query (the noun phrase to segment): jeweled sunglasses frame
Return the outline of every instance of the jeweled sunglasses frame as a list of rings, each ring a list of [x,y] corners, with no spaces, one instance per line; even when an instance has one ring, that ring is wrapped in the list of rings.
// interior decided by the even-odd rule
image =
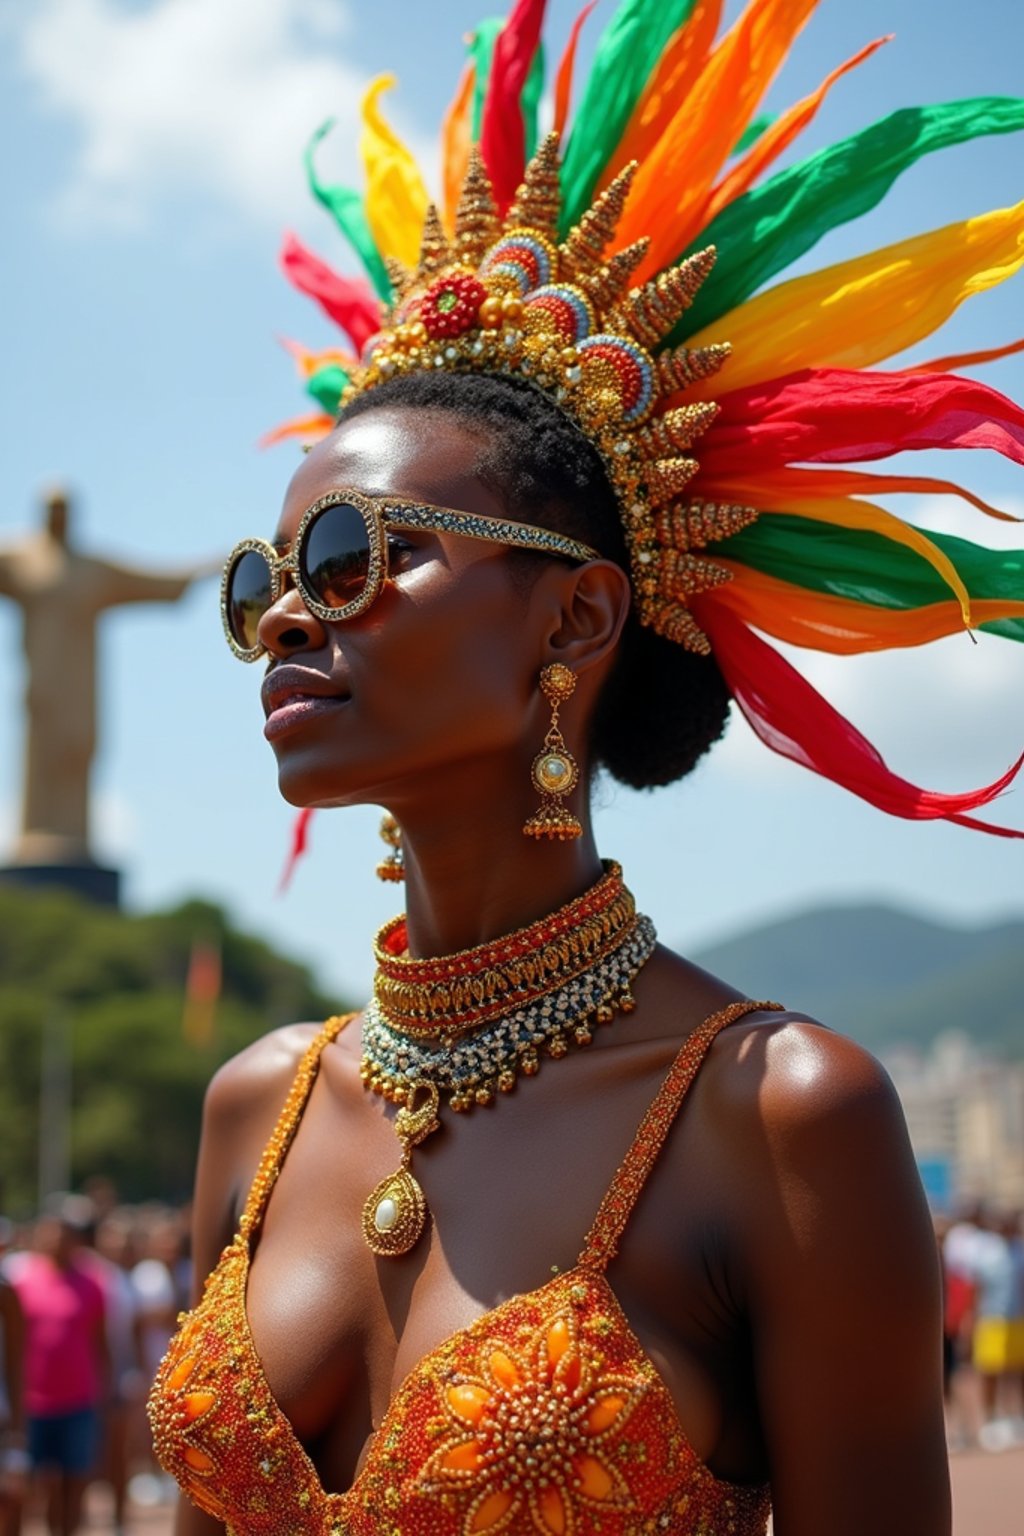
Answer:
[[[236,562],[248,551],[264,557],[270,573],[270,606],[277,602],[284,592],[286,577],[290,577],[308,611],[323,622],[343,623],[365,612],[381,593],[389,572],[388,529],[406,528],[446,533],[562,557],[581,563],[601,558],[598,551],[576,540],[536,526],[380,494],[376,495],[341,486],[320,497],[302,515],[289,551],[281,556],[270,542],[260,538],[240,539],[228,556],[221,579],[221,617],[228,645],[239,660],[253,663],[267,652],[262,642],[248,648],[241,645],[231,629],[229,600],[231,579]],[[327,606],[306,586],[299,558],[312,526],[323,512],[337,505],[350,505],[362,516],[368,535],[369,561],[364,589],[356,598],[340,607]]]

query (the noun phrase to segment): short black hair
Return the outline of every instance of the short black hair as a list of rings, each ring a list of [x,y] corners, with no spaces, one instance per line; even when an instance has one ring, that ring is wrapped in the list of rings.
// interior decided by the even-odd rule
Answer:
[[[561,409],[527,381],[505,376],[442,372],[400,375],[357,397],[340,411],[339,423],[378,407],[389,406],[443,412],[482,434],[481,452],[473,470],[500,499],[509,517],[543,526],[587,543],[628,571],[628,555],[616,498],[598,450]],[[683,778],[724,732],[729,712],[729,692],[714,657],[697,655],[640,624],[634,606],[626,621],[616,662],[603,690],[594,716],[590,746],[594,767],[603,766],[616,780],[635,788],[651,788]]]

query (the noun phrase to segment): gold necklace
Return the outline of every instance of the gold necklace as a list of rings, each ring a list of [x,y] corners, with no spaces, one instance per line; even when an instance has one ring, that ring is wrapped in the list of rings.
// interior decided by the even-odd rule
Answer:
[[[635,900],[623,884],[621,866],[605,860],[603,875],[593,887],[553,914],[501,938],[444,958],[414,959],[407,954],[406,917],[397,917],[380,929],[374,941],[375,965],[374,996],[392,1027],[409,1036],[450,1043],[506,1011],[513,1002],[528,1003],[568,981],[602,955],[635,918]]]
[[[548,918],[497,941],[441,959],[421,962],[396,953],[395,935],[405,931],[399,918],[378,934],[377,950],[413,984],[429,986],[428,1009],[433,1025],[414,1034],[394,1021],[381,998],[390,994],[378,986],[364,1016],[362,1078],[367,1087],[400,1105],[393,1127],[403,1147],[400,1168],[377,1184],[363,1205],[362,1231],[369,1247],[377,1256],[400,1256],[416,1245],[429,1215],[423,1190],[411,1171],[412,1149],[440,1127],[441,1094],[456,1112],[493,1103],[500,1093],[512,1091],[519,1075],[534,1076],[545,1054],[557,1059],[591,1041],[594,1027],[634,1008],[631,984],[655,947],[656,936],[649,918],[635,915],[634,901],[621,883],[621,870],[613,864],[595,887]],[[466,978],[491,977],[471,993],[477,1023],[468,1022],[461,984]],[[516,966],[517,985],[492,981],[509,961]],[[438,1008],[440,989],[447,987],[454,1006],[447,1017]],[[558,945],[553,968],[541,956],[565,937],[565,956]],[[584,935],[582,923],[596,916],[599,922]]]

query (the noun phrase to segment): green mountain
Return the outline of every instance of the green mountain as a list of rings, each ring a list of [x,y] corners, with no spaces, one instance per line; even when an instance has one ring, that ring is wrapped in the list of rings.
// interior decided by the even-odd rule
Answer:
[[[1024,1058],[1024,921],[1009,921],[983,928],[955,927],[878,904],[810,910],[755,928],[693,954],[691,959],[751,995],[776,999],[847,1034],[876,1052],[901,1044],[924,1046],[943,1031],[956,1029],[1010,1057]]]
[[[219,908],[196,900],[165,912],[134,916],[100,908],[65,894],[0,886],[0,1210],[17,1216],[31,1212],[37,1199],[42,1061],[48,1057],[50,1084],[69,1078],[71,1099],[69,1184],[77,1186],[92,1174],[110,1177],[124,1199],[182,1199],[191,1187],[205,1085],[218,1065],[265,1031],[285,1022],[322,1019],[340,1006],[320,994],[308,970],[236,928]],[[183,1025],[186,979],[195,946],[220,959],[221,985],[212,1018],[188,1035]],[[59,1135],[59,1127],[46,1128],[47,1139]]]

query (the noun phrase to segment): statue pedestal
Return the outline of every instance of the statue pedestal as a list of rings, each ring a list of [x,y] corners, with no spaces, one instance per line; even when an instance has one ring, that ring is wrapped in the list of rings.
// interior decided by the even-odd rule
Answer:
[[[120,904],[121,871],[99,865],[91,861],[83,860],[74,862],[20,862],[0,867],[0,883],[38,889],[64,889],[99,905],[117,908]]]

